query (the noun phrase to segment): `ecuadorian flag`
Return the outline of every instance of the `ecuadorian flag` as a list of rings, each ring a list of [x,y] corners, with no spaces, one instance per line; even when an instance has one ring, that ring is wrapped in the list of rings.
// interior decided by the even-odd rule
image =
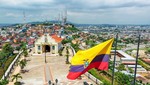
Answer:
[[[77,78],[81,75],[88,71],[89,70],[93,68],[96,68],[100,70],[108,70],[108,64],[110,52],[114,39],[110,39],[110,40],[104,42],[98,45],[86,50],[82,51],[78,51],[72,59],[71,62],[70,70],[68,76],[67,74],[67,78],[73,80]]]

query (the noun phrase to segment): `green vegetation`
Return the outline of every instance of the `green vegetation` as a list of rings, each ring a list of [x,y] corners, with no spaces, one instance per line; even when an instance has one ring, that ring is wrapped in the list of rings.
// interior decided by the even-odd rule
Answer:
[[[21,68],[21,70],[23,70],[27,63],[28,62],[24,59],[18,62],[18,63]]]
[[[68,49],[69,47],[67,45],[66,50],[66,64],[69,64],[69,50]]]
[[[117,46],[117,49],[116,50],[121,50],[122,47]],[[115,48],[116,47],[112,47],[111,50],[115,50]]]
[[[81,37],[78,35],[72,35],[72,38],[75,39]]]
[[[22,83],[18,82],[19,77],[20,78],[22,79],[22,77],[20,73],[15,74],[17,75],[12,75],[12,81],[16,80],[14,84],[16,85],[20,85]]]
[[[145,52],[146,54],[150,54],[150,47],[148,48],[147,48]]]
[[[66,27],[64,33],[65,34],[78,32],[80,30],[78,29],[77,28],[73,26],[74,27]]]
[[[12,49],[11,44],[7,43],[2,47],[2,51],[0,51],[0,60],[6,61],[9,56],[13,54],[13,47]]]
[[[63,46],[62,48],[60,48],[58,52],[60,56],[62,56],[62,52],[64,48]]]
[[[132,68],[128,67],[129,72],[131,73],[135,72],[134,71]]]
[[[26,47],[26,43],[25,42],[21,42],[21,48],[22,50],[26,50],[27,48]]]
[[[26,58],[28,55],[28,54],[27,50],[24,50],[23,53]]]
[[[64,44],[72,42],[71,41],[71,39],[63,39],[61,43],[64,45]]]
[[[113,67],[113,62],[109,60],[109,69],[112,73]]]
[[[94,47],[93,46],[97,45],[95,41],[91,40],[86,40],[85,43],[86,41],[86,45],[90,45],[90,47]]]
[[[138,59],[138,64],[139,64],[147,70],[149,71],[150,70],[150,66],[144,62],[142,60]]]
[[[7,69],[16,56],[16,54],[13,54],[13,47],[12,49],[11,44],[7,43],[2,47],[2,51],[0,51],[0,77],[1,79],[4,73]],[[20,49],[19,47],[18,49]]]
[[[103,82],[103,85],[111,85],[111,79],[107,78],[107,76],[105,75],[99,74],[99,73],[96,69],[92,69],[88,71],[88,72],[98,79]]]
[[[4,71],[6,71],[9,66],[16,56],[17,55],[14,55],[10,57],[4,62],[1,62],[1,63],[0,67],[1,65],[0,70],[0,77],[1,79],[4,73]],[[4,69],[2,68],[2,64],[4,64]]]
[[[0,85],[6,85],[10,82],[6,79],[3,79],[0,81]]]
[[[111,85],[112,75],[111,76],[113,65],[112,66],[113,62],[111,61],[109,61],[109,71],[99,71],[95,69],[88,70],[90,71],[88,72],[97,78],[104,83],[102,84],[104,85]],[[127,75],[123,73],[119,72],[115,72],[115,76],[114,85],[131,85],[131,80],[132,82],[133,78],[131,75]],[[125,66],[121,64],[120,64],[118,68],[120,71],[125,69]],[[132,72],[133,72],[133,71],[131,68]]]
[[[80,31],[75,27],[69,27],[64,29],[69,30],[71,31],[74,32]]]
[[[115,80],[117,81],[119,85],[131,85],[131,82],[133,78],[132,76],[128,75],[125,74],[120,72],[116,72],[115,74],[116,78]]]
[[[150,62],[146,62],[141,58],[138,59],[140,60],[146,64],[150,66]]]
[[[21,48],[23,51],[24,56],[27,57],[28,55],[27,46],[26,48],[26,43],[24,42],[21,43]]]
[[[79,45],[80,44],[75,44],[71,43],[71,45],[75,50],[76,52],[80,50]]]
[[[126,70],[125,67],[125,65],[123,64],[121,64],[117,67],[118,71]]]

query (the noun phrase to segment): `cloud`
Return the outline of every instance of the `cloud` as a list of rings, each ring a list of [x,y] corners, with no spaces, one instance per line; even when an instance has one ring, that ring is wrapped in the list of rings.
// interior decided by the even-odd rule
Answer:
[[[9,17],[18,17],[20,15],[12,13],[7,13],[6,16]]]
[[[5,18],[11,17],[13,22],[13,17],[18,17],[18,19],[22,18],[22,12],[25,11],[28,19],[29,20],[33,21],[32,20],[54,19],[54,17],[57,17],[59,13],[60,13],[66,9],[68,10],[68,15],[69,19],[75,22],[81,23],[85,22],[98,23],[106,23],[106,22],[110,23],[114,22],[119,23],[126,23],[130,22],[131,23],[135,21],[141,23],[140,21],[141,19],[142,23],[147,23],[149,17],[148,12],[149,10],[150,12],[150,0],[0,0],[0,9],[1,11],[0,16],[1,14],[0,18],[3,19],[10,20]],[[134,20],[127,20],[128,18],[132,19]],[[20,21],[22,20],[18,20],[18,22]],[[99,20],[96,19],[98,18]]]
[[[66,0],[29,0],[31,1],[25,0],[1,0],[0,3],[0,7],[9,8],[10,6],[10,10],[12,8],[17,8],[17,7],[21,9],[21,8],[23,9],[27,8],[28,9],[33,9],[37,8],[42,9],[48,9],[52,8],[67,7],[69,9],[88,9],[86,10],[91,9],[105,9],[112,8],[129,7],[137,7],[146,6],[150,6],[150,1],[146,0],[68,0],[70,1]]]

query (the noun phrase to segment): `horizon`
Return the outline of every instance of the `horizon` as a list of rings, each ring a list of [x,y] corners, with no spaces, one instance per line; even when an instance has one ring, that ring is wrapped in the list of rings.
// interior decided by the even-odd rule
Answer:
[[[69,21],[69,23],[77,25],[150,25],[150,24],[115,24],[107,23],[103,23],[97,24],[99,23],[92,23],[94,24],[90,23],[78,23]],[[0,23],[0,25],[7,25],[20,24],[26,24],[36,22],[38,22],[42,23],[47,21],[28,21],[30,22],[24,22],[26,23],[22,22],[18,23],[20,22],[12,23]],[[51,20],[47,22],[52,22],[56,20]]]

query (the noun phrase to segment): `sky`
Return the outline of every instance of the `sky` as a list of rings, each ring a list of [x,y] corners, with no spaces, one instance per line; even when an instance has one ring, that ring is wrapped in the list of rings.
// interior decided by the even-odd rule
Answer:
[[[61,15],[65,16],[65,10],[67,10],[67,21],[80,24],[150,24],[150,0],[0,0],[0,23],[23,23],[35,21],[44,21],[48,20],[49,21],[54,20],[58,20],[60,14]],[[26,19],[22,18],[24,17],[23,13],[25,13]]]

